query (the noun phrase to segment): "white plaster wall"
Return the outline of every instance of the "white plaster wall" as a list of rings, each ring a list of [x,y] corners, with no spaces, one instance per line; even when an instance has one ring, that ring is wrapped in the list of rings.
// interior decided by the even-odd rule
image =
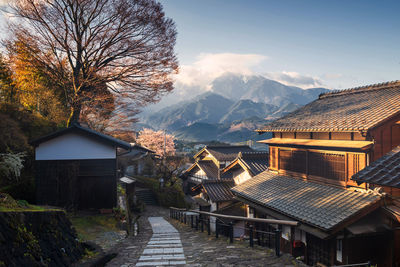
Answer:
[[[246,181],[251,178],[250,174],[246,171],[241,170],[240,172],[235,172],[233,173],[234,177],[235,184],[238,185]]]
[[[204,171],[200,169],[200,170],[197,171],[194,175],[198,177],[206,176],[205,172]]]
[[[116,159],[116,148],[111,145],[107,145],[98,141],[85,136],[73,133],[69,133],[55,138],[42,143],[35,149],[35,160],[61,160],[84,159]]]

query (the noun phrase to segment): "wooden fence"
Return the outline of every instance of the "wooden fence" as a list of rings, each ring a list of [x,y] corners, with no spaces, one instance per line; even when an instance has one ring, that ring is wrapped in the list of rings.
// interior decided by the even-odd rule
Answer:
[[[247,222],[247,226],[240,228],[244,231],[248,232],[250,248],[254,246],[255,236],[258,245],[264,245],[271,248],[274,248],[276,256],[280,257],[280,245],[281,235],[282,231],[278,225],[297,226],[300,224],[295,221],[280,220],[270,219],[252,218],[219,214],[202,211],[181,209],[173,207],[170,207],[170,217],[190,226],[202,232],[206,229],[209,235],[211,235],[211,217],[215,217],[215,237],[218,238],[221,234],[229,237],[230,243],[233,243],[234,239],[234,221],[240,221]],[[255,230],[253,225],[249,224],[250,222],[257,223],[262,223],[276,225],[278,226],[274,230],[268,231]]]

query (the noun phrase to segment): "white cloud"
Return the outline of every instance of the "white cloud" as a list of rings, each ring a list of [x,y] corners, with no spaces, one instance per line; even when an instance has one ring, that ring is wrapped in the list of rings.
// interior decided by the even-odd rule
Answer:
[[[304,89],[314,87],[323,87],[324,85],[323,81],[319,78],[308,75],[304,75],[297,72],[292,72],[282,71],[284,72],[280,72],[268,73],[264,75],[265,77],[282,83],[286,85],[292,86],[296,86]]]
[[[198,56],[196,61],[190,65],[182,65],[180,68],[180,72],[176,77],[176,83],[177,87],[188,86],[195,86],[204,90],[209,90],[210,83],[216,78],[227,72],[249,75],[254,73],[251,69],[267,59],[267,56],[256,54],[246,54],[224,53],[213,54],[209,53],[203,53]]]

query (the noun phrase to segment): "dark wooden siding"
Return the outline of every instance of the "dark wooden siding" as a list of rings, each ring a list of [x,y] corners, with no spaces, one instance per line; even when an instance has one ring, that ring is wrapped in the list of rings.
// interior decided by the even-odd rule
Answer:
[[[278,168],[278,149],[279,148],[270,146],[269,148],[270,162],[270,169],[277,170]]]
[[[371,160],[374,161],[378,159],[387,153],[392,149],[400,144],[400,124],[398,124],[400,119],[400,115],[398,115],[379,126],[370,131],[369,136],[370,139],[375,141],[373,152]]]
[[[116,159],[97,159],[95,160],[65,160],[43,161],[36,161],[36,180],[37,202],[40,204],[44,204],[69,208],[88,209],[112,208],[116,206]]]

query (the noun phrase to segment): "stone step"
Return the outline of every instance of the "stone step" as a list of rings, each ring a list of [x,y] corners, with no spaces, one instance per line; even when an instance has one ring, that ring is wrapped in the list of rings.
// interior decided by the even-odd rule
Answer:
[[[160,254],[177,253],[183,253],[183,248],[145,248],[143,252],[143,254]]]
[[[173,265],[171,266],[182,265],[186,265],[186,261],[182,260],[183,261],[165,261],[143,262],[139,262],[135,265],[138,266],[166,266]]]
[[[147,189],[142,189],[144,190],[137,190],[136,193],[137,198],[143,202],[148,205],[157,205],[157,201],[155,196],[151,190]]]
[[[161,255],[157,255],[145,256],[144,255],[139,258],[139,261],[159,260],[184,260],[185,258],[184,254],[165,254]]]

